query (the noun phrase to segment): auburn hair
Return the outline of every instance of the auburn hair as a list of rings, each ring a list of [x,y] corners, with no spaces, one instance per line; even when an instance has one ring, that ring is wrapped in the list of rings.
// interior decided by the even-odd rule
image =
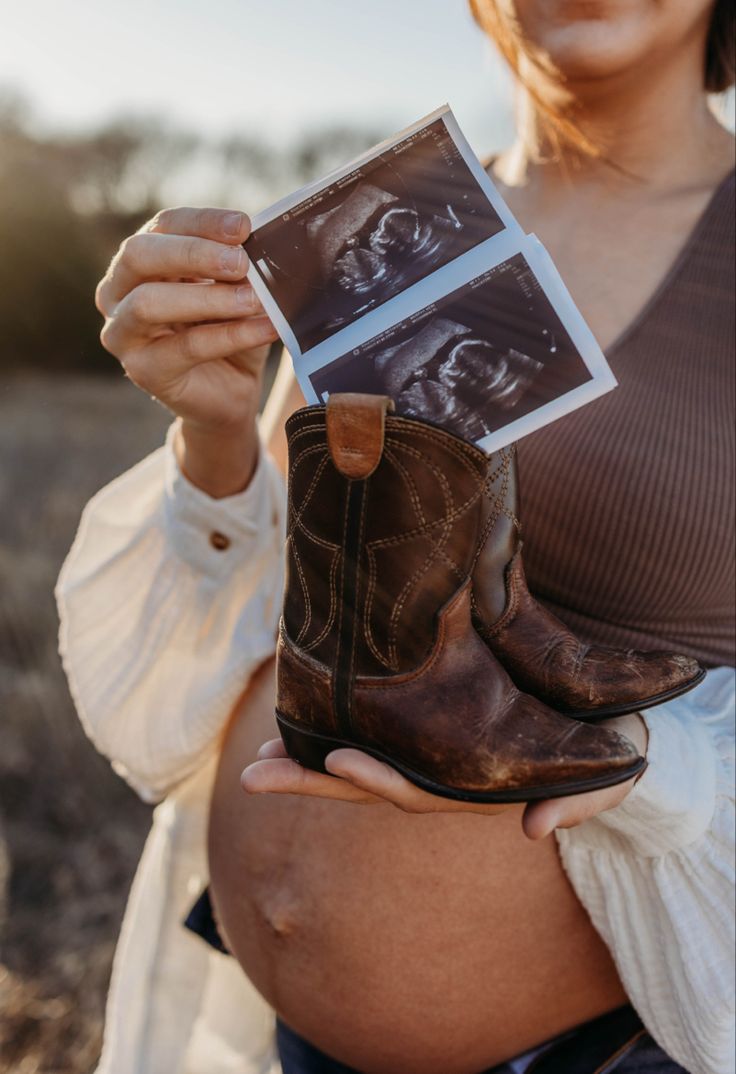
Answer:
[[[601,156],[601,150],[576,125],[574,117],[574,100],[568,95],[567,105],[561,105],[549,99],[543,88],[545,75],[554,78],[554,70],[546,56],[530,47],[524,40],[518,21],[512,16],[500,13],[498,0],[469,0],[471,12],[477,23],[494,41],[534,104],[547,136],[556,150],[566,145],[592,156]],[[720,93],[730,88],[736,80],[736,6],[733,0],[715,0],[706,45],[704,61],[704,89],[709,93]]]

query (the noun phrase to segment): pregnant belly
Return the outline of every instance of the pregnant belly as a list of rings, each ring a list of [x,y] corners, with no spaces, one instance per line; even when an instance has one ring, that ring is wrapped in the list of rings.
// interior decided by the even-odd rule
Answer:
[[[368,1074],[474,1074],[626,1001],[615,967],[561,870],[554,839],[532,844],[521,835],[519,807],[494,817],[467,815],[407,815],[388,805],[355,805],[288,796],[245,796],[238,777],[265,739],[275,737],[273,663],[259,671],[233,717],[223,746],[210,814],[210,863],[214,904],[227,941],[249,978],[287,1023],[328,1054]]]

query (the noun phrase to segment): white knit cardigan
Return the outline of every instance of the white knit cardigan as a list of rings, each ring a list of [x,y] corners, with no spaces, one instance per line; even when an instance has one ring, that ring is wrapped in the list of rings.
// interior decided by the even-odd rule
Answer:
[[[146,801],[160,801],[129,899],[114,962],[100,1074],[269,1074],[279,1070],[273,1043],[273,1014],[233,960],[210,950],[181,926],[189,906],[207,883],[205,844],[206,815],[219,736],[234,704],[255,668],[273,652],[281,598],[285,496],[283,480],[263,448],[253,481],[243,494],[215,501],[189,483],[177,468],[170,437],[165,445],[98,493],[87,507],[57,586],[61,654],[82,723],[91,739]],[[562,862],[579,898],[611,952],[626,991],[654,1039],[691,1074],[728,1074],[734,1069],[733,938],[733,775],[734,670],[726,667],[711,670],[698,689],[645,715],[649,730],[648,769],[621,806],[557,836]]]

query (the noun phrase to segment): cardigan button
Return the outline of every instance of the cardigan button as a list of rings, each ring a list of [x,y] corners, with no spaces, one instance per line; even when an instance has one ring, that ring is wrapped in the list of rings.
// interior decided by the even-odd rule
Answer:
[[[225,535],[218,531],[215,531],[210,534],[210,543],[213,548],[218,551],[223,551],[228,549],[231,543],[230,539]]]

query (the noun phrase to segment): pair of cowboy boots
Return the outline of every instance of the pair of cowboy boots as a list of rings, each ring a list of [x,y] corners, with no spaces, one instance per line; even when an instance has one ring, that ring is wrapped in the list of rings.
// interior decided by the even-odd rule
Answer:
[[[579,793],[620,783],[641,772],[646,763],[626,737],[583,721],[638,710],[690,689],[704,674],[694,661],[673,654],[623,652],[586,646],[531,597],[525,583],[516,518],[513,451],[489,455],[454,434],[424,421],[392,415],[389,398],[369,395],[332,395],[327,405],[302,408],[287,421],[289,501],[286,588],[277,655],[277,722],[289,755],[304,765],[322,772],[327,753],[343,746],[356,747],[391,765],[415,784],[434,794],[465,801],[514,802]]]

